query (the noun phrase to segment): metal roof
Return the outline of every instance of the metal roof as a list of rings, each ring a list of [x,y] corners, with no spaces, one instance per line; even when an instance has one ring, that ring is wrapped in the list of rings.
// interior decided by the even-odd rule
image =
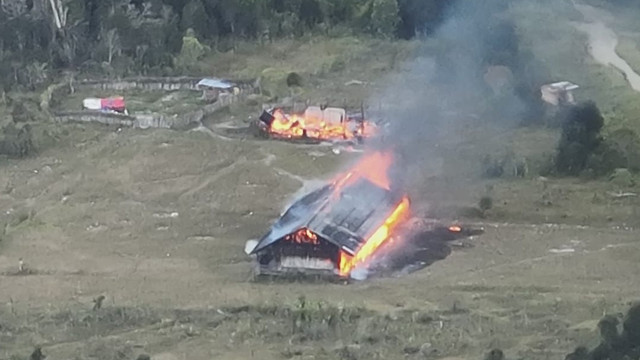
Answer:
[[[210,88],[228,89],[233,87],[233,84],[223,80],[215,78],[205,78],[203,79],[197,83],[197,86],[209,87]]]
[[[338,193],[334,193],[332,185],[328,185],[308,194],[291,205],[265,236],[261,238],[252,253],[262,250],[286,236],[303,228],[308,229],[327,241],[352,254],[356,252],[365,240],[369,238],[386,219],[402,199],[400,195],[380,187],[365,179],[361,179]]]
[[[562,90],[569,91],[574,90],[579,88],[579,86],[568,81],[561,81],[555,83],[547,84],[546,86],[556,89],[560,89]]]

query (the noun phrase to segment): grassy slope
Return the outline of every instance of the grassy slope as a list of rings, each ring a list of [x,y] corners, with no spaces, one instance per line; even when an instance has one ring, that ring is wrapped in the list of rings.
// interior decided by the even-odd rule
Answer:
[[[610,67],[605,67],[595,62],[588,54],[585,35],[573,27],[569,21],[580,21],[581,16],[572,9],[568,1],[557,3],[553,6],[541,6],[537,3],[527,2],[519,2],[512,10],[520,28],[520,34],[539,59],[547,64],[553,78],[559,80],[568,80],[576,83],[581,86],[577,93],[578,100],[595,100],[606,117],[606,130],[610,131],[623,126],[629,127],[640,133],[640,95],[631,89],[620,74],[614,69]]]
[[[44,253],[39,268],[58,270],[44,275],[54,288],[35,305],[57,304],[48,314],[0,312],[0,319],[16,329],[3,352],[26,354],[34,341],[45,342],[47,353],[111,359],[143,351],[188,354],[195,359],[216,357],[249,358],[259,354],[266,359],[311,356],[318,358],[411,358],[477,355],[493,345],[510,349],[512,357],[549,358],[548,348],[567,350],[575,345],[574,337],[589,339],[591,326],[579,333],[565,330],[568,325],[596,318],[611,306],[597,289],[585,301],[583,288],[565,290],[552,280],[563,274],[529,263],[528,247],[541,246],[535,254],[545,258],[547,247],[563,245],[567,237],[558,235],[552,244],[541,244],[541,230],[496,230],[474,249],[451,258],[433,269],[406,278],[375,282],[350,289],[310,284],[250,285],[243,280],[249,264],[240,250],[246,237],[258,235],[280,210],[280,203],[299,186],[296,181],[275,172],[276,167],[307,178],[320,177],[348,159],[328,153],[313,160],[318,148],[305,149],[272,142],[230,142],[192,133],[125,131],[121,136],[105,131],[103,127],[69,125],[57,144],[37,158],[11,162],[3,170],[3,189],[16,188],[12,194],[3,194],[18,211],[35,210],[34,218],[24,222],[7,243],[7,264],[25,249],[37,249],[44,243],[59,243],[66,246],[56,252],[62,258],[68,249],[87,255],[88,260],[74,255],[67,265]],[[272,73],[301,72],[307,83],[297,97],[347,102],[356,105],[374,91],[375,87],[343,87],[349,79],[372,81],[387,74],[416,44],[350,38],[278,42],[268,47],[240,46],[235,55],[215,54],[208,59],[212,75],[253,78],[269,67]],[[551,179],[547,190],[554,204],[545,206],[543,184],[532,181],[502,181],[496,185],[496,220],[536,222],[605,223],[607,213],[616,216],[616,223],[638,218],[633,203],[616,204],[605,199],[600,184]],[[616,83],[615,91],[624,90],[613,74],[588,61],[574,40],[583,36],[573,31],[568,39],[550,33],[539,35],[524,31],[529,41],[557,76],[581,83],[584,98],[607,96],[602,84]],[[319,301],[309,301],[310,322],[295,324],[300,292],[338,307],[348,298],[344,312],[363,315],[355,321],[339,319],[334,329],[329,327],[335,313],[332,305],[318,311]],[[550,141],[547,134],[524,129],[496,142],[528,151]],[[522,15],[523,31],[562,17],[543,9],[520,8],[513,11]],[[470,155],[452,166],[467,170],[485,144],[472,144],[451,154]],[[104,292],[118,300],[98,314],[89,313],[90,298]],[[139,254],[146,261],[139,274],[112,270],[130,264],[120,253]],[[462,202],[468,202],[483,190],[483,182],[462,189],[449,184]],[[38,276],[13,279],[11,290],[28,292]],[[228,116],[238,118],[255,113],[258,104],[229,110]],[[32,172],[57,159],[64,161],[39,177]],[[174,312],[166,307],[213,307],[210,311]],[[600,249],[600,235],[591,231],[574,235],[581,239],[593,236],[594,249]],[[179,211],[179,220],[158,220],[152,214]],[[437,198],[437,184],[425,180],[421,189]],[[279,302],[273,308],[248,306],[236,300],[246,298],[247,303]],[[372,309],[385,304],[381,314],[353,308],[353,302]],[[180,286],[188,279],[197,279],[198,290]],[[271,153],[277,158],[269,167],[261,161]],[[572,267],[557,259],[552,270]],[[216,309],[223,302],[234,302],[235,308]],[[549,34],[548,43],[559,46],[549,50],[541,40]],[[183,270],[180,260],[198,263]],[[280,82],[275,89],[285,95],[289,92]],[[151,310],[136,305],[141,303],[156,307]],[[178,320],[161,325],[161,318]],[[143,329],[132,334],[125,331],[133,328]],[[170,250],[175,262],[164,256]],[[598,102],[608,104],[612,95]],[[432,345],[415,354],[427,342]],[[569,339],[558,345],[556,338]],[[549,281],[549,288],[537,287]]]
[[[325,101],[338,105],[359,106],[369,92],[367,87],[354,86],[346,87],[345,83],[351,80],[358,80],[368,82],[378,79],[392,70],[411,54],[418,44],[416,41],[389,41],[367,38],[346,37],[342,38],[330,38],[319,37],[299,40],[283,40],[259,46],[249,43],[241,43],[235,52],[213,54],[202,62],[200,72],[206,72],[210,74],[235,78],[254,78],[263,77],[263,83],[273,94],[281,97],[291,95],[300,100]],[[302,88],[286,88],[285,77],[290,72],[298,72],[304,79]]]

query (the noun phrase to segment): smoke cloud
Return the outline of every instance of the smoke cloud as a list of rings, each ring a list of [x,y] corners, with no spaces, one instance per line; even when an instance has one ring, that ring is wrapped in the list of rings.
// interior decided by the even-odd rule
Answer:
[[[425,38],[414,60],[404,65],[401,71],[383,82],[378,93],[368,101],[368,115],[382,120],[386,125],[385,137],[372,144],[372,148],[393,148],[398,158],[394,175],[395,181],[403,183],[418,177],[442,176],[444,171],[445,153],[465,141],[464,133],[473,128],[484,127],[507,129],[520,125],[530,117],[537,116],[539,80],[530,70],[533,56],[521,51],[515,25],[504,15],[509,2],[494,0],[482,1],[457,1],[449,10],[444,22],[433,34]]]

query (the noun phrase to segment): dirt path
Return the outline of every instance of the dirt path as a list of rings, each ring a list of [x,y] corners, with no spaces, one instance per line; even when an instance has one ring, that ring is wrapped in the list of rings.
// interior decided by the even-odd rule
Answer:
[[[585,17],[585,22],[575,24],[576,28],[588,35],[589,41],[589,51],[593,58],[600,63],[606,66],[612,65],[621,72],[626,80],[635,91],[640,91],[640,75],[633,70],[627,62],[616,53],[616,48],[618,44],[618,35],[610,28],[606,24],[607,19],[613,17],[605,11],[588,5],[574,3],[574,7]]]

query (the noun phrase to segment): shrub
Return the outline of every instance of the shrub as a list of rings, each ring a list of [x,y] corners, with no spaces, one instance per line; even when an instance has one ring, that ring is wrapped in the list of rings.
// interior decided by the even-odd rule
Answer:
[[[400,20],[398,4],[397,0],[375,0],[371,3],[369,23],[370,31],[374,34],[384,36],[392,36]]]
[[[11,124],[2,129],[2,136],[0,138],[0,155],[7,155],[13,157],[25,157],[30,155],[35,152],[35,147],[33,143],[33,137],[30,126],[28,124],[18,129],[12,124]]]
[[[493,201],[492,197],[488,196],[484,196],[479,200],[479,204],[478,205],[483,214],[485,213],[493,207]]]
[[[562,135],[557,148],[557,152],[555,162],[557,172],[562,174],[573,175],[579,175],[587,166],[589,158],[598,151],[602,143],[600,132],[604,124],[604,120],[599,110],[594,102],[590,101],[571,107],[568,111],[562,125]]]
[[[504,165],[505,165],[503,160],[496,159],[491,157],[490,155],[486,155],[482,161],[482,173],[483,177],[490,178],[500,178],[504,173]]]
[[[605,143],[609,151],[615,154],[618,158],[620,163],[616,164],[616,167],[625,167],[632,171],[640,171],[640,137],[632,130],[628,128],[622,128],[613,132],[605,138]]]
[[[295,72],[291,72],[287,75],[286,82],[288,87],[301,86],[302,86],[303,81],[302,76]]]

